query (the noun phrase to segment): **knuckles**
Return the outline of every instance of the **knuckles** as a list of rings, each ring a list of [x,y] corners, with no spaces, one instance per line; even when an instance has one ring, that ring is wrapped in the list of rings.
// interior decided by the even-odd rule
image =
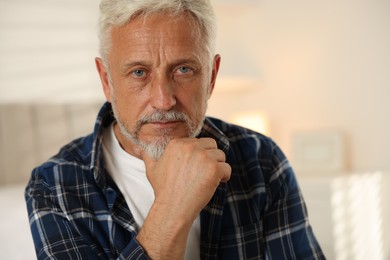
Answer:
[[[208,182],[212,183],[217,182],[226,181],[230,178],[231,168],[229,164],[225,163],[226,157],[225,153],[217,148],[217,144],[215,140],[211,138],[203,138],[199,139],[193,138],[180,138],[176,139],[172,139],[166,149],[167,160],[169,161],[175,157],[177,163],[181,164],[187,171],[192,167],[198,174],[202,174],[202,177]]]

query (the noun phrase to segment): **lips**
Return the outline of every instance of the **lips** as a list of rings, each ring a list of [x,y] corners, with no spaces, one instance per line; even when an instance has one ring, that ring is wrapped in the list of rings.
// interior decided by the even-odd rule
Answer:
[[[148,122],[148,124],[150,124],[156,127],[167,128],[171,128],[176,126],[178,124],[183,122],[181,121],[155,121],[153,122]]]

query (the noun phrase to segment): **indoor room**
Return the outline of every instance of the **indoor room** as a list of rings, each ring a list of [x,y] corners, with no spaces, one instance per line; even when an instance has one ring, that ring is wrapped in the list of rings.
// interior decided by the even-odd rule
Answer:
[[[230,0],[211,0],[215,9],[217,21],[217,35],[216,50],[221,56],[221,64],[214,91],[208,103],[207,115],[249,128],[270,137],[280,146],[292,165],[307,206],[310,223],[326,257],[331,260],[390,259],[390,56],[390,2],[381,0],[332,1]],[[34,259],[35,255],[24,197],[24,191],[33,169],[55,154],[66,143],[92,132],[97,114],[105,99],[95,64],[95,57],[99,56],[98,37],[99,0],[73,0],[0,0],[0,232],[0,259]]]

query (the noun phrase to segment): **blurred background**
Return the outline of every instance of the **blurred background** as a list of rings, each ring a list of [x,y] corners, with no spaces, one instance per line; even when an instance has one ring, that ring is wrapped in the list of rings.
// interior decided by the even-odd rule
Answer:
[[[210,100],[208,114],[263,132],[275,140],[284,151],[294,167],[308,207],[310,221],[328,259],[390,259],[390,1],[383,0],[327,1],[298,0],[294,1],[268,0],[212,0],[217,14],[218,24],[217,50],[222,56],[221,70],[215,91]],[[0,237],[1,259],[34,259],[34,254],[23,197],[23,191],[32,169],[52,155],[64,144],[77,137],[91,132],[99,107],[105,101],[93,60],[98,54],[97,24],[99,3],[95,0],[16,0],[10,1],[0,0]]]

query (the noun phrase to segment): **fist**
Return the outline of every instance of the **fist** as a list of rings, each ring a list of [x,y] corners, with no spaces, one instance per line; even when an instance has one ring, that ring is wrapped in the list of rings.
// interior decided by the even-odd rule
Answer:
[[[225,162],[226,158],[224,152],[217,148],[217,144],[215,140],[210,138],[181,138],[179,139],[173,139],[167,146],[164,153],[158,161],[155,161],[145,155],[142,156],[146,166],[147,176],[154,190],[155,196],[155,203],[162,203],[166,205],[170,205],[171,213],[194,219],[210,200],[218,186],[222,182],[227,182],[231,174],[231,166]]]

